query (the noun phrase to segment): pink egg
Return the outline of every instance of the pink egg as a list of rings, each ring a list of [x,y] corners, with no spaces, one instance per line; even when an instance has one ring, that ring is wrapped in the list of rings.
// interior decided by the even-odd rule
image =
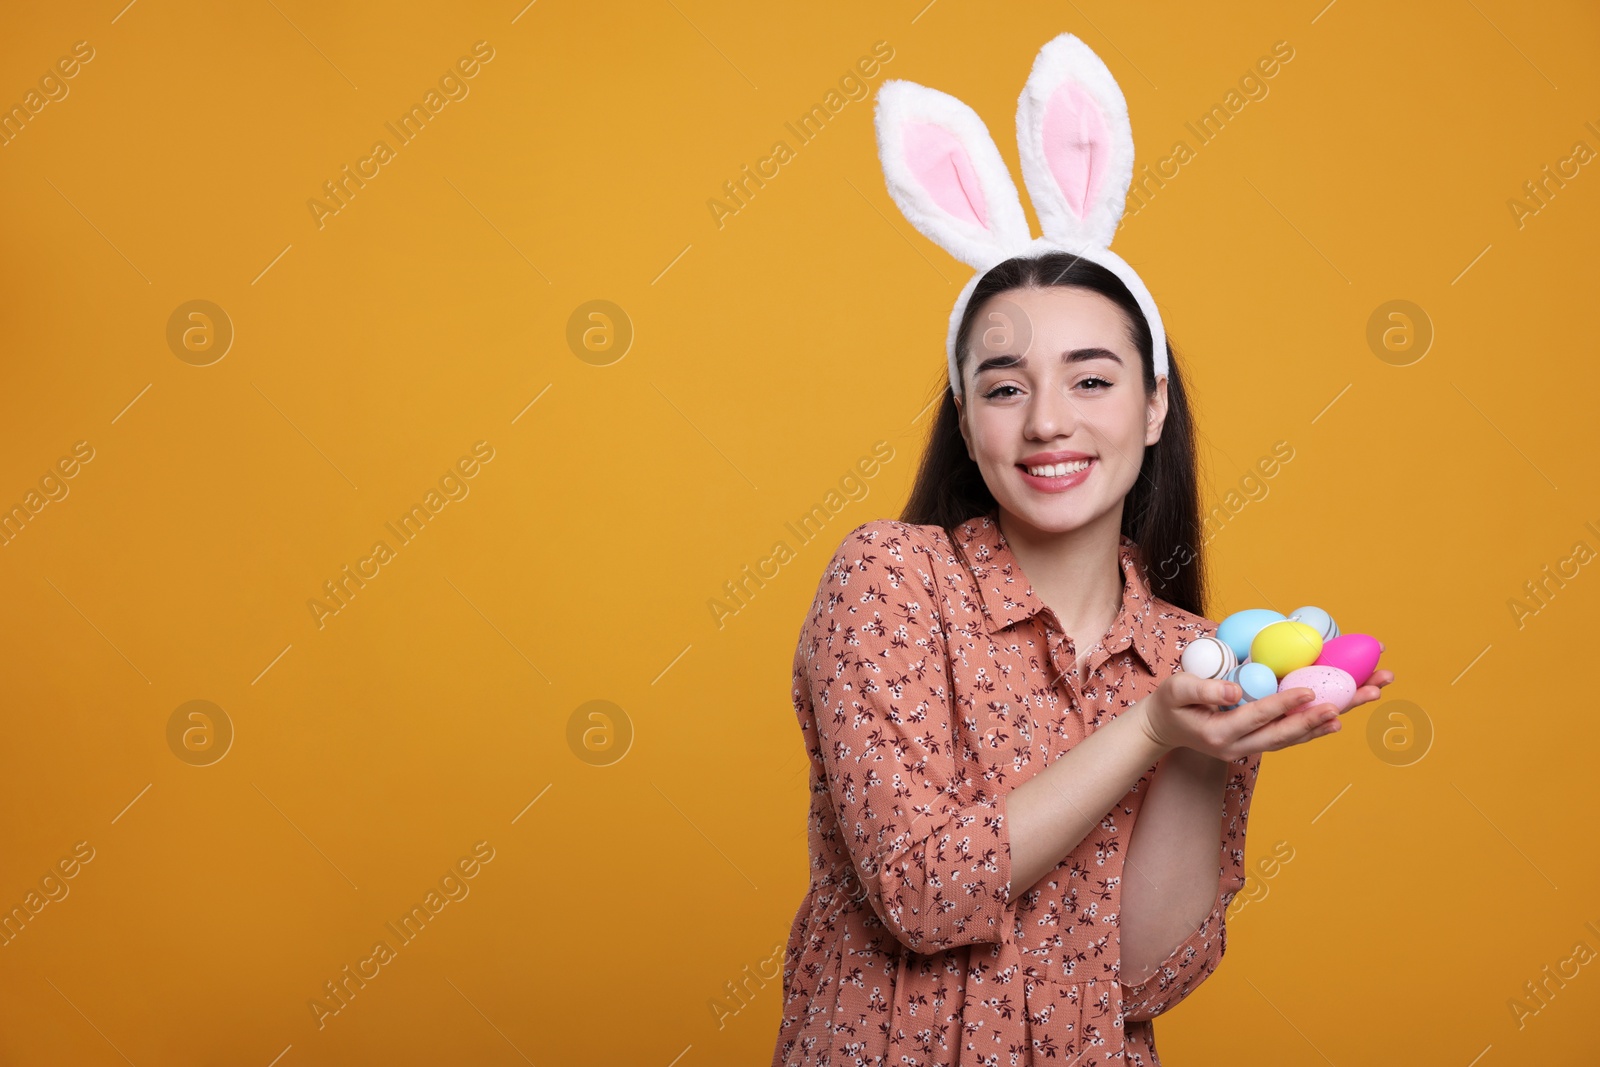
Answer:
[[[1291,671],[1282,678],[1278,688],[1279,692],[1302,687],[1311,689],[1314,694],[1313,704],[1328,703],[1334,705],[1341,713],[1348,708],[1354,697],[1358,687],[1353,677],[1339,667],[1312,665]]]
[[[1361,684],[1365,684],[1376,669],[1383,647],[1377,639],[1368,635],[1352,633],[1339,636],[1325,643],[1313,665],[1336,667],[1344,671]]]

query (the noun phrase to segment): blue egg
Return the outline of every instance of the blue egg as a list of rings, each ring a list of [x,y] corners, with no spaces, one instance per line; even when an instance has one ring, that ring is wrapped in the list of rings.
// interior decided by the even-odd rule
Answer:
[[[1245,692],[1247,701],[1259,700],[1278,691],[1279,681],[1271,669],[1264,664],[1255,662],[1240,664],[1235,680]]]
[[[1232,648],[1238,660],[1242,662],[1249,656],[1251,643],[1260,630],[1273,623],[1285,621],[1285,616],[1270,609],[1257,608],[1240,611],[1229,616],[1219,624],[1216,637]]]
[[[1249,702],[1261,699],[1278,691],[1279,682],[1272,670],[1265,665],[1246,659],[1227,672],[1223,679],[1239,685],[1244,694],[1241,700],[1221,709],[1225,711],[1231,711]]]
[[[1312,606],[1307,606],[1296,609],[1288,618],[1298,621],[1310,626],[1319,633],[1325,643],[1339,636],[1341,632],[1335,620],[1323,609]]]

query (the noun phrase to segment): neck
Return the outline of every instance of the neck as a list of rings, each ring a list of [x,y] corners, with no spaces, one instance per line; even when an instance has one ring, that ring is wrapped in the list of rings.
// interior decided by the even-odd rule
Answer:
[[[1123,578],[1119,560],[1121,507],[1088,525],[1067,532],[1042,532],[1001,508],[999,519],[1002,533],[1035,592],[1052,611],[1079,651],[1108,632],[1117,616],[1123,597]]]

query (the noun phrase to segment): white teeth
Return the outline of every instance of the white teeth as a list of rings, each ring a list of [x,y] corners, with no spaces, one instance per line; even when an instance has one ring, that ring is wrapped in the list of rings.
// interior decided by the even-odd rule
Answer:
[[[1090,464],[1090,460],[1085,459],[1069,463],[1060,463],[1052,465],[1033,467],[1026,467],[1028,473],[1040,477],[1058,477],[1083,470]]]

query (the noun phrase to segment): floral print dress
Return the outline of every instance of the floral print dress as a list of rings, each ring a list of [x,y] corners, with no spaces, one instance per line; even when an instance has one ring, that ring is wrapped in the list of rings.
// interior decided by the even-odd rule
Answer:
[[[1156,767],[1152,766],[1077,847],[1032,887],[1011,886],[1008,793],[1154,689],[1175,670],[1183,647],[1217,625],[1151,596],[1136,543],[1120,538],[1123,599],[1115,623],[1077,672],[1074,645],[1024,576],[992,512],[964,522],[952,540],[941,527],[876,519],[847,534],[823,576],[795,650],[793,700],[810,763],[809,885],[792,924],[785,952],[782,1017],[772,1065],[1029,1065],[1158,1065],[1151,1020],[1179,1003],[1216,969],[1225,950],[1224,912],[1242,886],[1246,823],[1261,754],[1232,761],[1219,816],[1218,888],[1212,911],[1147,980],[1133,987],[1121,982],[1118,911],[1128,841]]]

